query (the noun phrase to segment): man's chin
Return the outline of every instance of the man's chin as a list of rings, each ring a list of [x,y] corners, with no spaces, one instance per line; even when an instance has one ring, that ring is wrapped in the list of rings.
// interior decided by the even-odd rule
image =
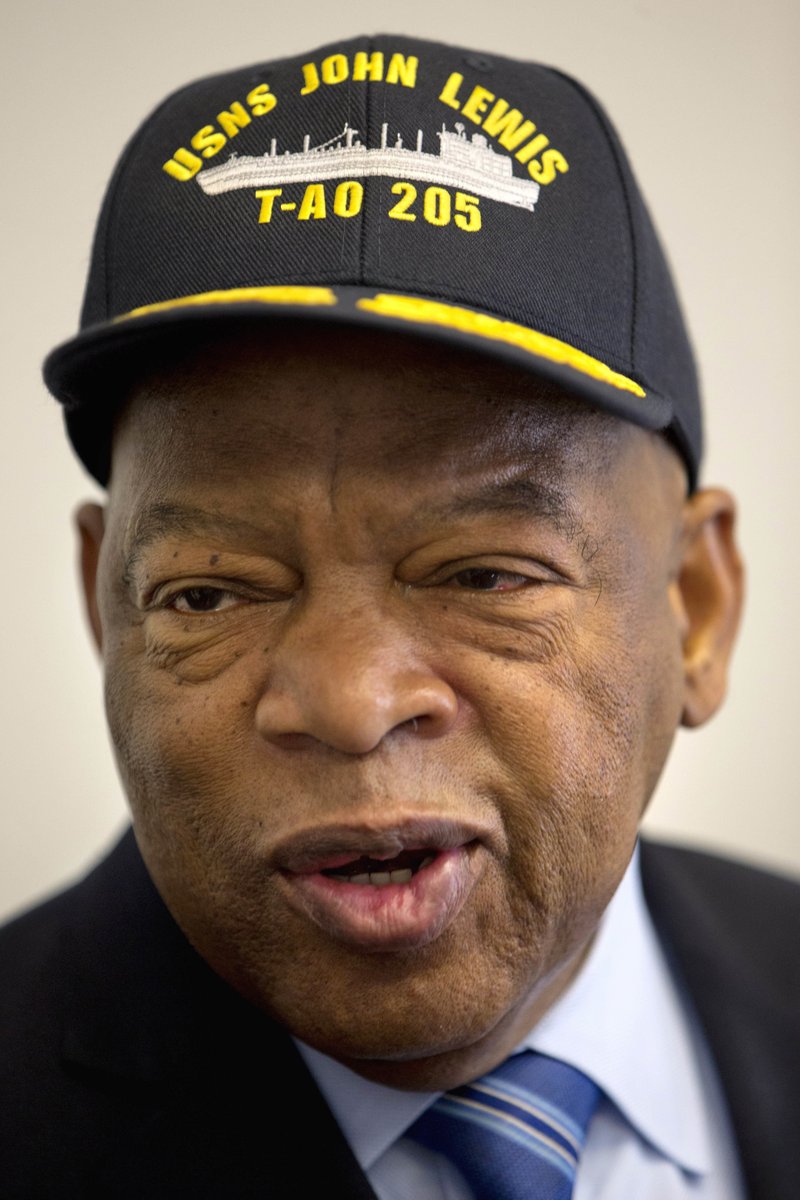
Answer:
[[[452,957],[444,955],[438,970],[425,972],[424,977],[384,980],[382,986],[354,988],[351,979],[338,1003],[334,987],[325,988],[325,996],[309,997],[306,1005],[291,1004],[275,1015],[302,1041],[368,1079],[394,1087],[411,1090],[445,1090],[486,1073],[512,1053],[569,984],[584,959],[590,943],[586,943],[554,969],[522,978],[509,970],[489,970],[485,959],[454,971]]]
[[[481,1003],[482,995],[479,989],[459,997],[456,988],[449,988],[445,996],[418,997],[416,1005],[358,1005],[344,1017],[340,1010],[327,1013],[312,1008],[306,1013],[278,1014],[278,1018],[298,1039],[364,1077],[386,1085],[409,1090],[442,1090],[474,1077],[508,1055],[530,1026],[527,1007],[511,995],[493,997],[494,1004]]]
[[[417,1044],[400,1046],[388,1044],[383,1050],[377,1047],[353,1047],[328,1043],[316,1045],[315,1048],[335,1059],[354,1072],[371,1081],[402,1090],[421,1091],[443,1091],[475,1078],[506,1057],[511,1048],[506,1049],[505,1039],[492,1037],[492,1031],[486,1031],[476,1038],[463,1032],[458,1036],[454,1033],[447,1044],[432,1044],[429,1039],[420,1038]]]

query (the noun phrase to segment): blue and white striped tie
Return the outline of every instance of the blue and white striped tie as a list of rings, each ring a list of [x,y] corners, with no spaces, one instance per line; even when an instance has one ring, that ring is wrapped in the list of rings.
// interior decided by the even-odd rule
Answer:
[[[567,1200],[572,1194],[577,1165],[591,1115],[601,1094],[597,1086],[577,1069],[551,1058],[528,1051],[513,1056],[488,1075],[443,1095],[408,1129],[406,1136],[447,1157],[459,1169],[478,1200]]]

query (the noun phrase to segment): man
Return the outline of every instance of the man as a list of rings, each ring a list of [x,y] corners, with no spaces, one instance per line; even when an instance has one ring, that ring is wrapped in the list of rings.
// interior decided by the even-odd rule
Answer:
[[[679,724],[702,725],[721,704],[742,594],[729,494],[699,489],[700,419],[694,368],[667,267],[619,144],[603,113],[578,84],[549,69],[402,38],[363,39],[202,81],[173,95],[142,127],[118,165],[99,222],[80,335],[51,354],[45,371],[81,460],[108,489],[108,504],[78,514],[88,615],[105,664],[108,717],[135,830],[83,884],[6,929],[4,1196],[58,1196],[622,1197],[787,1198],[797,1190],[796,887],[708,857],[637,844],[637,827]]]

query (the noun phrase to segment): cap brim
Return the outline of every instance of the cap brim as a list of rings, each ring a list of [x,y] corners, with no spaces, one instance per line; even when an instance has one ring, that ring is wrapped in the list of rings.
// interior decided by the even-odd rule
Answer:
[[[611,365],[549,335],[475,309],[422,296],[363,287],[287,286],[243,288],[205,293],[145,306],[107,323],[91,327],[54,349],[44,362],[44,377],[47,387],[64,406],[68,433],[78,454],[90,473],[105,485],[110,471],[110,439],[117,403],[147,361],[143,354],[183,333],[199,332],[210,323],[225,325],[246,321],[311,320],[372,327],[438,341],[499,359],[556,384],[595,407],[651,430],[667,429],[673,417],[672,403]]]

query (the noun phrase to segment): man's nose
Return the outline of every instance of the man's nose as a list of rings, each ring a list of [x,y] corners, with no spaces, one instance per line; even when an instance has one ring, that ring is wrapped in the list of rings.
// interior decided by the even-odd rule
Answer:
[[[453,689],[428,662],[411,632],[373,613],[365,617],[363,611],[296,620],[270,652],[270,667],[267,682],[257,708],[257,727],[263,738],[289,748],[307,737],[348,754],[366,754],[378,747],[386,736],[402,727],[419,737],[431,738],[445,735],[456,719],[459,701]]]

